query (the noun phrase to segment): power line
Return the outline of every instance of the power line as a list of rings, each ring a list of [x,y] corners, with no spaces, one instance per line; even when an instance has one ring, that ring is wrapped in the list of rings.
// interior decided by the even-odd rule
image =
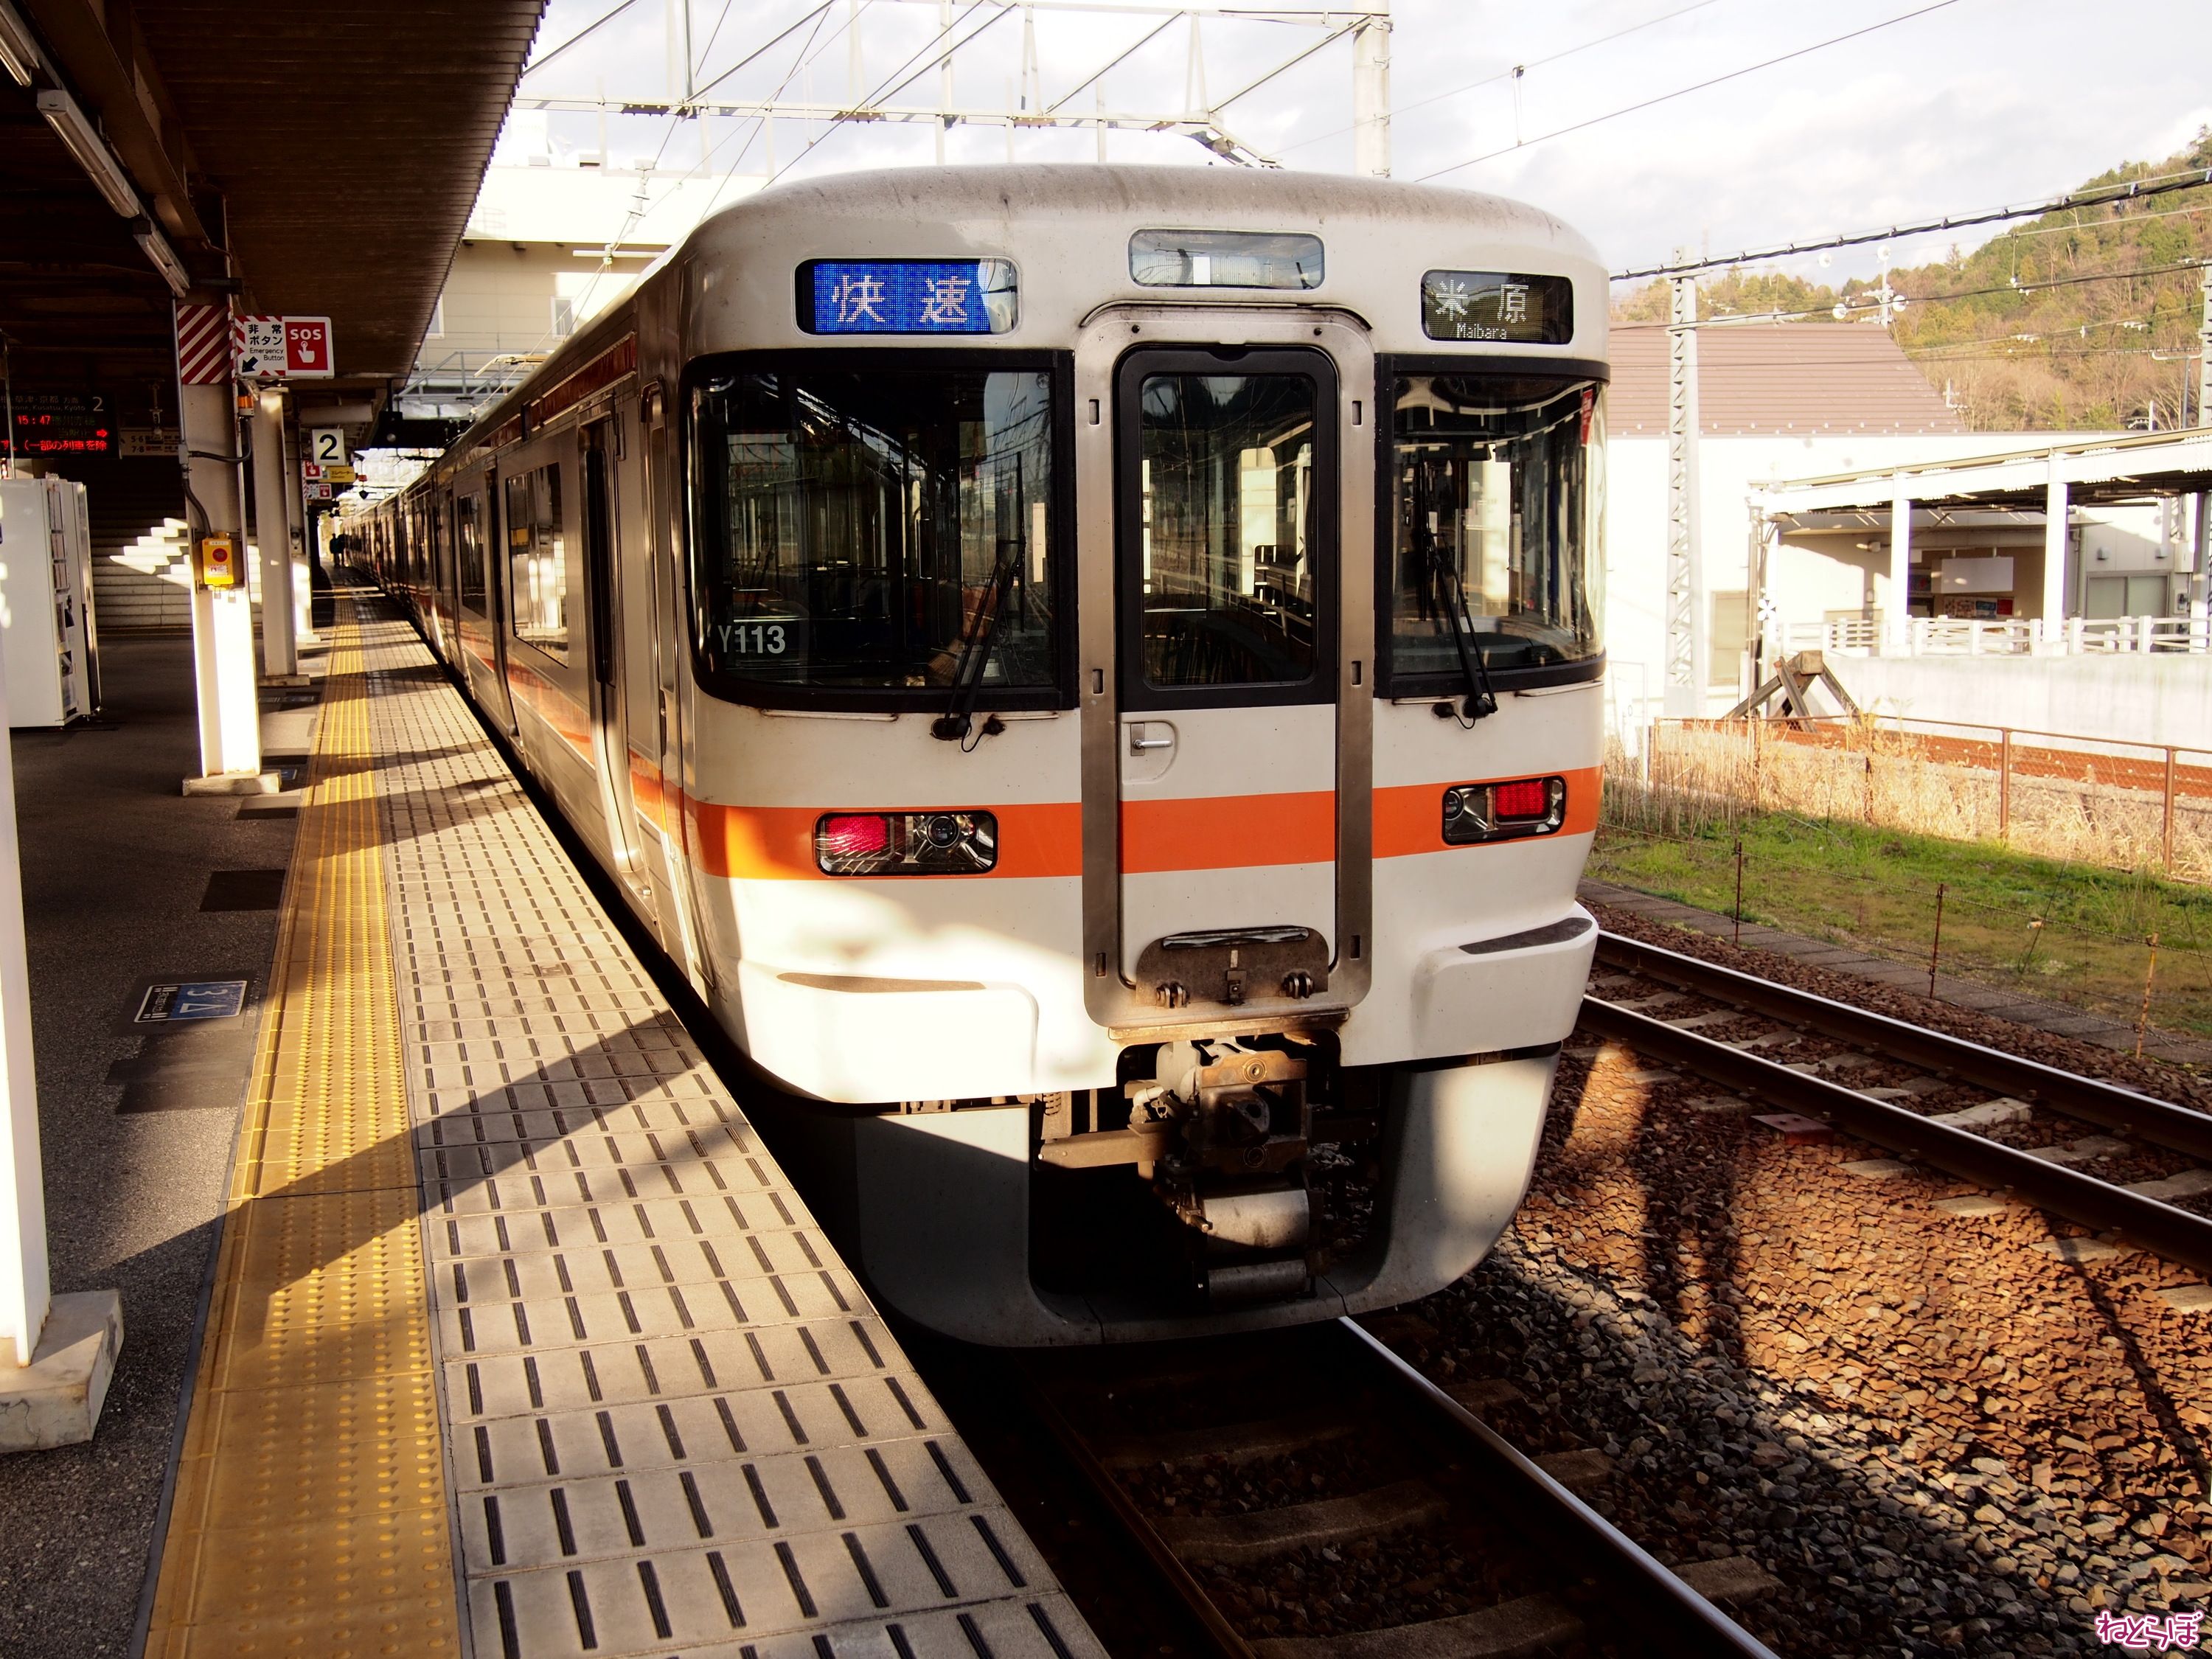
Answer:
[[[1448,90],[1394,107],[1392,119],[1440,101],[1510,79],[1528,70],[1545,66],[1717,3],[1717,0],[1696,0],[1693,3],[1649,20]],[[1357,131],[1355,123],[1279,148],[1284,154]]]
[[[2136,181],[2096,191],[2073,192],[2038,204],[1996,209],[1801,243],[1791,243],[1721,257],[1664,264],[1614,273],[1611,280],[1617,282],[1656,276],[1681,275],[1981,225],[2042,216],[2077,208],[2113,205],[2212,185],[2212,167],[2154,183]]]
[[[1930,5],[1794,51],[1547,132],[1533,138],[1420,175],[1423,182],[1629,114],[1634,113],[1902,23],[1957,3],[1959,0],[1934,0]]]

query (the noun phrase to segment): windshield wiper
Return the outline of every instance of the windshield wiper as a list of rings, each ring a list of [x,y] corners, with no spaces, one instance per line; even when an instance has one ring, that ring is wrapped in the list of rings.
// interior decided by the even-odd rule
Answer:
[[[1463,706],[1455,711],[1449,702],[1438,703],[1436,711],[1440,718],[1457,714],[1463,727],[1471,728],[1474,722],[1497,712],[1498,703],[1481,653],[1473,641],[1473,619],[1458,573],[1444,560],[1436,542],[1431,539],[1427,549],[1429,564],[1440,600],[1444,601],[1449,614],[1448,618],[1468,692]]]
[[[1018,537],[1009,540],[980,608],[963,641],[952,676],[952,698],[948,712],[932,723],[932,736],[942,740],[965,742],[970,734],[974,711],[1012,581],[1019,568],[1023,543]],[[994,735],[1004,730],[1004,724],[994,714],[986,719],[980,735]]]

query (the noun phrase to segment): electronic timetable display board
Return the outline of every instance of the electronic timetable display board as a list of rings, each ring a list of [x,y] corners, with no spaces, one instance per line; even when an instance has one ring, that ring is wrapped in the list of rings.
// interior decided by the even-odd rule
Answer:
[[[1449,341],[1485,341],[1550,344],[1565,344],[1573,336],[1572,283],[1565,276],[1504,272],[1437,270],[1424,273],[1421,288],[1424,331],[1430,338]]]
[[[114,453],[116,441],[106,396],[98,393],[18,392],[8,400],[11,420],[1,447],[12,455],[27,458]]]
[[[797,270],[798,321],[805,332],[822,335],[960,335],[1006,333],[1018,320],[1017,276],[1012,261],[999,258],[954,260],[896,259],[808,261]]]

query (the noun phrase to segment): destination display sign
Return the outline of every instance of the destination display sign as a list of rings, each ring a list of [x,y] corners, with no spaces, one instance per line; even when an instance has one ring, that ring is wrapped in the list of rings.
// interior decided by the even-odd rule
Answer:
[[[860,334],[951,335],[1005,333],[1014,328],[1018,317],[1017,274],[1012,260],[989,258],[963,260],[816,260],[800,264],[797,275],[798,320],[802,328],[812,334]]]
[[[1439,270],[1425,273],[1421,288],[1424,331],[1430,338],[1457,342],[1504,342],[1549,344],[1565,344],[1573,336],[1572,282],[1565,276],[1516,273]]]
[[[97,393],[18,392],[9,401],[12,416],[7,436],[9,453],[23,458],[114,453],[115,436],[105,395]]]

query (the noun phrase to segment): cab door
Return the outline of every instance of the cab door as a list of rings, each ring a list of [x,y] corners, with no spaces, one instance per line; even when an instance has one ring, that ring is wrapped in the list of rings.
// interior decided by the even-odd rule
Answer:
[[[1371,979],[1376,483],[1374,348],[1364,321],[1334,307],[1233,303],[1130,304],[1098,312],[1078,335],[1075,354],[1077,558],[1085,1010],[1125,1043],[1181,1034],[1333,1024],[1364,995]]]

